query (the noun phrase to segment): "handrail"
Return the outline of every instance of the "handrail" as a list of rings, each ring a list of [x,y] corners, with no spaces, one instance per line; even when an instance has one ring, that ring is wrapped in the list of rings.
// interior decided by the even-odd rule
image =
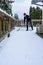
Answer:
[[[7,11],[5,11],[0,8],[0,12],[4,14],[14,20],[17,21],[15,18],[7,13],[5,12]]]
[[[42,21],[42,19],[32,19],[32,21]]]

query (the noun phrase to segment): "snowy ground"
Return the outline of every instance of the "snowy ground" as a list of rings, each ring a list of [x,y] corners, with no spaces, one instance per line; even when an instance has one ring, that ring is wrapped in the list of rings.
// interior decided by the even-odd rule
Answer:
[[[17,28],[16,26],[15,30],[12,31],[10,36],[8,39],[7,37],[1,42],[0,43],[0,65],[43,65],[43,39],[38,36],[34,33],[36,33],[35,27],[33,31],[32,31],[30,27],[29,30],[30,31],[24,31],[27,29],[23,27],[21,28],[22,27],[18,28],[20,27]]]

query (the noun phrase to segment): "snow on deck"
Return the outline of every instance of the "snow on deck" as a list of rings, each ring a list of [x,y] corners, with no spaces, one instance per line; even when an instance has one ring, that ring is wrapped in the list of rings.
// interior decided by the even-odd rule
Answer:
[[[7,37],[1,42],[0,43],[0,65],[43,65],[43,39],[36,35],[35,28],[34,28],[33,32],[30,28],[29,31],[24,31],[27,29],[23,27],[21,28],[22,27],[18,28],[20,27],[17,28],[16,26],[15,30],[12,31],[10,36],[8,39]]]

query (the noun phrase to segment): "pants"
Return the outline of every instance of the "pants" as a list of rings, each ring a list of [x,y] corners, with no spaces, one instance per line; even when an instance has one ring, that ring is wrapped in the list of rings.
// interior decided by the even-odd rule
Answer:
[[[26,28],[27,32],[28,30],[28,23],[29,23],[33,31],[33,27],[32,22],[27,22],[26,25],[27,30]]]

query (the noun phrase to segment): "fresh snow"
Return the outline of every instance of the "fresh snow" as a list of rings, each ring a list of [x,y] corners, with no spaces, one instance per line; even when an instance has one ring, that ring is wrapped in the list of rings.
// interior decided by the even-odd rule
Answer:
[[[4,13],[5,15],[13,19],[14,20],[17,20],[15,19],[14,19],[15,18],[10,15],[5,11],[0,8],[0,12]]]
[[[39,37],[36,33],[36,28],[34,28],[33,32],[30,27],[29,30],[30,31],[24,31],[27,29],[24,27],[15,27],[15,30],[11,31],[9,39],[6,35],[6,38],[1,42],[0,43],[0,65],[43,65],[43,39]]]

